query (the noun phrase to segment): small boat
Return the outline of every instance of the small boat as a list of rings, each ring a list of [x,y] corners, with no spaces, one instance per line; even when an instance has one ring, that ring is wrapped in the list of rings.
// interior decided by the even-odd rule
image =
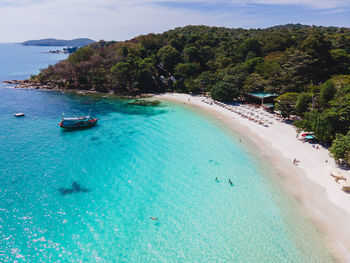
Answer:
[[[26,115],[23,113],[15,113],[14,116],[17,117],[22,117]]]
[[[89,115],[87,116],[83,116],[66,118],[62,118],[61,123],[59,123],[59,126],[62,128],[73,129],[86,128],[94,126],[97,122],[98,120],[97,118],[93,118]]]

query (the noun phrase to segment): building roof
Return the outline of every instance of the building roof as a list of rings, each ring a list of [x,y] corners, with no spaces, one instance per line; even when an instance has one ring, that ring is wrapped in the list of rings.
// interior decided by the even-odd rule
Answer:
[[[247,93],[248,95],[259,99],[263,99],[273,97],[278,97],[278,94],[268,93]]]

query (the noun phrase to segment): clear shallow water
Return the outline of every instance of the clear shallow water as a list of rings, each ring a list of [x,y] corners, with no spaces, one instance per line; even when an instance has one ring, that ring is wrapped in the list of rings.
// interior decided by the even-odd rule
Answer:
[[[0,223],[0,258],[2,262],[11,262],[16,259],[31,262],[157,262],[331,262],[331,258],[320,244],[314,229],[306,220],[299,218],[293,205],[266,178],[261,171],[259,161],[248,154],[234,139],[209,120],[179,105],[165,104],[155,107],[129,106],[126,101],[77,96],[50,92],[0,89]],[[98,126],[91,129],[78,131],[64,131],[57,126],[62,112],[67,116],[85,113],[90,109],[100,120]],[[72,180],[88,191],[62,195],[58,188],[71,188]],[[11,115],[19,111],[26,112],[25,118],[16,118]],[[157,221],[150,220],[151,216],[158,217]],[[229,177],[235,186],[228,185]]]
[[[310,222],[301,216],[295,202],[284,194],[266,175],[269,171],[259,160],[248,153],[233,135],[223,130],[214,122],[179,105],[165,104],[155,107],[128,106],[126,101],[88,97],[33,90],[0,89],[0,262],[114,262],[332,262]],[[12,44],[0,44],[0,80],[27,78],[31,74],[37,73],[39,68],[56,62],[66,56],[40,53],[54,47],[25,47]],[[65,132],[57,126],[63,111],[67,117],[88,113],[89,109],[100,119],[98,126],[87,130]],[[76,181],[84,191],[63,195],[59,189],[68,192],[72,190],[72,181]],[[25,118],[13,118],[14,112],[26,112]],[[234,182],[232,188],[228,183],[229,178]],[[156,222],[149,217],[158,217]]]
[[[63,47],[50,47],[28,46],[22,46],[21,44],[9,43],[0,43],[0,87],[5,85],[1,82],[5,80],[10,80],[14,79],[19,80],[28,78],[30,75],[39,73],[39,69],[44,68],[51,64],[54,64],[58,61],[66,58],[68,54],[48,54],[42,53],[51,50],[62,50]]]

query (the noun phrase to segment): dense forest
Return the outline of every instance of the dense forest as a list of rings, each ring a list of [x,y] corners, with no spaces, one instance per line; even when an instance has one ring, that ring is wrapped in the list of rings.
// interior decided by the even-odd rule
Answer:
[[[79,49],[66,60],[42,70],[40,74],[31,78],[43,83],[71,89],[89,89],[101,92],[113,92],[117,94],[130,94],[171,91],[199,93],[208,92],[214,99],[228,101],[244,98],[245,92],[272,92],[280,95],[276,100],[276,108],[287,118],[293,114],[302,118],[294,123],[300,129],[314,132],[319,140],[332,146],[330,150],[336,159],[341,159],[350,162],[350,28],[305,26],[297,24],[262,29],[235,29],[201,26],[189,26],[168,31],[161,34],[153,34],[143,35],[124,42],[100,41]]]

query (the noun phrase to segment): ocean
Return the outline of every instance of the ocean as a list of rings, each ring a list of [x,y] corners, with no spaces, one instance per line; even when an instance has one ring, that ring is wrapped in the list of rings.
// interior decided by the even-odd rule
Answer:
[[[140,106],[131,104],[129,100],[35,90],[0,88],[0,262],[282,262],[333,262],[318,233],[309,220],[303,216],[297,202],[272,181],[270,166],[239,141],[240,136],[225,129],[216,120],[194,111],[184,105],[165,102],[155,106]],[[41,53],[44,47],[25,47],[13,44],[0,44],[0,79],[25,78],[38,72],[40,68],[56,62],[66,56]],[[65,131],[58,126],[61,117],[86,114],[90,111],[99,120],[98,125],[90,129],[71,131]],[[26,116],[18,119],[12,115],[17,112],[24,112]]]
[[[12,43],[0,43],[0,83],[0,87],[6,86],[1,82],[5,80],[22,80],[30,77],[30,75],[39,73],[40,69],[44,68],[57,62],[68,57],[68,54],[51,54],[43,53],[52,50],[62,50],[64,47],[57,47],[53,46],[49,47],[31,46],[24,46],[20,44]]]

